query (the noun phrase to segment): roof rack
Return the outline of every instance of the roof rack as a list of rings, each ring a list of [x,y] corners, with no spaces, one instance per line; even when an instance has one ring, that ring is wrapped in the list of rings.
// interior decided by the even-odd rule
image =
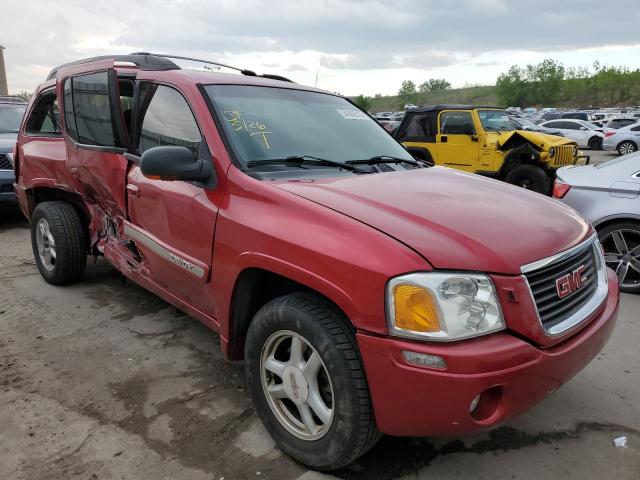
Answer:
[[[256,76],[269,79],[289,82],[294,83],[289,79],[280,75],[266,74],[258,75],[252,70],[242,69],[218,62],[188,57],[164,54],[157,54],[146,52],[135,52],[128,55],[108,55],[92,57],[64,64],[53,69],[48,75],[47,80],[54,78],[60,69],[72,66],[103,60],[112,59],[116,62],[130,64],[143,70],[159,71],[168,70],[177,70],[181,68],[175,63],[171,59],[197,62],[235,70],[246,76]]]

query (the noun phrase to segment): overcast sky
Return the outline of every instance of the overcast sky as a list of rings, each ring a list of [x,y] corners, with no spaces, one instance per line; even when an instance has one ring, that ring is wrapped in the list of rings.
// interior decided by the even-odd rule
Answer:
[[[620,0],[613,2],[582,0],[463,0],[459,1],[401,0],[368,1],[348,0],[115,0],[86,2],[74,0],[0,0],[0,45],[4,45],[10,92],[32,91],[54,65],[88,56],[139,51],[148,51],[198,57],[226,62],[263,73],[281,73],[298,82],[313,85],[318,77],[318,86],[347,95],[396,94],[402,80],[409,79],[419,83],[429,78],[446,78],[456,87],[479,84],[494,84],[496,77],[513,64],[537,63],[545,58],[554,58],[569,66],[590,65],[595,59],[605,64],[640,68],[640,5],[637,0]]]

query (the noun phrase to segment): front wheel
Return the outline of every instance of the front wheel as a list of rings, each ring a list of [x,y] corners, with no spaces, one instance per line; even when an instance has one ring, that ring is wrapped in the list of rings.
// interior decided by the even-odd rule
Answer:
[[[245,344],[245,368],[248,385],[259,417],[280,448],[295,459],[311,467],[321,470],[333,470],[349,464],[373,446],[379,437],[374,421],[368,387],[353,331],[341,314],[325,300],[308,293],[299,292],[275,299],[260,309],[250,325]]]
[[[618,277],[620,291],[628,293],[640,293],[640,224],[629,222],[621,222],[606,226],[598,232],[599,239],[602,245],[607,266],[614,270]]]
[[[81,279],[85,271],[87,260],[87,245],[83,225],[78,214],[72,205],[63,201],[52,201],[38,204],[31,217],[31,236],[33,252],[39,272],[47,282],[56,285],[68,284]]]
[[[636,144],[630,141],[624,141],[619,144],[617,148],[619,155],[625,155],[630,154],[635,152],[638,148]]]
[[[535,165],[527,164],[523,164],[515,167],[508,172],[505,178],[505,182],[545,195],[549,194],[550,182],[549,177],[543,169]]]

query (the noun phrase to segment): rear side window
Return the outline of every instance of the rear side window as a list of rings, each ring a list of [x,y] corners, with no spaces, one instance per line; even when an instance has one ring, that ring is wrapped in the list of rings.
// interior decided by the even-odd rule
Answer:
[[[64,91],[65,121],[68,133],[74,140],[81,144],[87,145],[111,147],[117,146],[113,116],[114,109],[111,104],[109,92],[109,79],[107,71],[79,75],[65,80]]]
[[[172,88],[160,85],[148,85],[143,86],[141,98],[142,105],[148,105],[143,113],[143,117],[138,144],[138,151],[140,155],[150,148],[158,146],[183,146],[189,148],[196,158],[202,138],[195,119],[189,106],[184,98],[179,92]]]
[[[435,141],[435,136],[437,132],[436,119],[437,117],[431,111],[423,114],[417,113],[408,115],[410,115],[406,125],[401,132],[398,132],[397,137],[399,141]]]
[[[630,128],[631,131],[640,131],[640,125],[635,127]]]
[[[40,94],[31,112],[26,124],[26,132],[31,135],[54,136],[61,136],[60,117],[60,113],[56,96],[55,91],[50,91]]]

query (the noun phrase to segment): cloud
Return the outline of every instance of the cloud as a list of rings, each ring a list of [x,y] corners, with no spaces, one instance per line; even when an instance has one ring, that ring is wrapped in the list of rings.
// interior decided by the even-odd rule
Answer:
[[[309,69],[304,66],[299,64],[293,64],[286,68],[284,71],[289,72],[305,72]]]
[[[88,56],[136,51],[152,51],[222,60],[251,59],[254,63],[241,66],[259,71],[268,64],[306,68],[299,73],[314,77],[318,63],[327,70],[322,77],[338,80],[349,72],[380,70],[466,68],[466,77],[473,77],[473,68],[480,67],[490,71],[491,62],[505,64],[502,52],[523,52],[540,52],[549,57],[561,52],[601,48],[604,44],[631,47],[640,45],[637,32],[640,16],[637,0],[619,0],[613,9],[606,9],[600,0],[583,0],[520,2],[501,0],[462,0],[451,2],[436,0],[246,0],[111,0],[107,2],[91,2],[79,0],[57,0],[53,12],[49,0],[29,0],[25,2],[3,2],[2,17],[13,19],[3,23],[2,33],[11,90],[32,89],[42,80],[41,71],[62,63]],[[482,57],[475,66],[470,59]],[[305,60],[297,59],[304,52]]]

